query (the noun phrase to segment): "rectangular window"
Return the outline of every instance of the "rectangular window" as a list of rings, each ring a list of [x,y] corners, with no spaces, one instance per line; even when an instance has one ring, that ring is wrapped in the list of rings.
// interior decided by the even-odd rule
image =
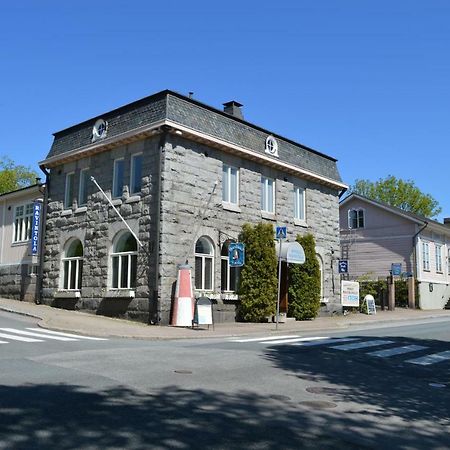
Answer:
[[[362,209],[354,209],[348,211],[348,224],[350,229],[364,228],[365,225],[364,220],[364,210]]]
[[[124,159],[118,159],[114,161],[113,185],[113,197],[117,198],[122,196],[123,192],[124,169]]]
[[[72,208],[73,201],[74,185],[74,173],[72,172],[66,174],[65,191],[64,201],[64,205],[65,209]]]
[[[137,154],[132,156],[131,163],[131,170],[130,189],[130,193],[133,194],[137,193],[141,191],[142,179],[142,158],[143,158],[142,154]]]
[[[239,171],[237,168],[225,165],[223,165],[223,174],[222,185],[223,183],[222,200],[225,202],[234,204],[238,205],[239,177]]]
[[[33,203],[19,206],[18,205],[15,209],[14,236],[13,242],[20,242],[27,241],[31,239],[32,224],[33,210]]]
[[[89,178],[88,169],[84,169],[80,172],[79,193],[78,202],[78,206],[82,206],[87,204],[88,186]]]
[[[265,177],[261,177],[261,210],[265,212],[274,213],[275,211],[275,180]]]
[[[422,242],[422,264],[423,270],[428,271],[430,271],[430,267],[429,250],[429,243],[427,242]]]
[[[442,273],[442,246],[437,244],[435,246],[435,258],[436,268],[436,272]]]
[[[298,187],[294,187],[294,219],[305,221],[305,189],[303,188]]]

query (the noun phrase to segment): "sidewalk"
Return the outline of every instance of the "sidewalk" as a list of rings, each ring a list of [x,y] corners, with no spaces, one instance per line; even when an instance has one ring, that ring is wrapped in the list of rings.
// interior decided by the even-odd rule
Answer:
[[[414,321],[429,318],[450,318],[450,310],[439,310],[427,311],[402,309],[398,308],[394,311],[377,311],[376,315],[367,315],[358,313],[345,316],[321,317],[311,321],[289,321],[285,323],[280,323],[276,331],[274,323],[232,323],[216,324],[215,329],[204,327],[194,329],[188,328],[164,326],[153,326],[125,320],[105,317],[76,311],[70,311],[54,308],[48,306],[8,299],[0,298],[0,310],[36,318],[40,327],[58,331],[63,331],[101,337],[120,337],[144,339],[177,339],[237,336],[261,333],[301,333],[338,330],[342,330],[355,326],[369,326],[395,322]]]

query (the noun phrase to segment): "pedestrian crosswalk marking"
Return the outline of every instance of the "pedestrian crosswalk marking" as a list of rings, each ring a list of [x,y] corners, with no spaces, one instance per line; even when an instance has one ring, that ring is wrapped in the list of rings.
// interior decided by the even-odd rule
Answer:
[[[419,358],[405,361],[408,363],[420,365],[430,365],[436,363],[437,363],[450,359],[450,351],[443,351],[445,352],[436,353]]]
[[[357,343],[340,345],[332,346],[330,348],[338,350],[341,350],[346,351],[370,347],[385,345],[394,343],[393,341],[385,340],[374,340],[370,341],[360,342]]]
[[[27,343],[34,342],[43,342],[42,340],[36,339],[20,336],[3,333],[0,333],[0,337],[2,338],[14,340],[24,342],[29,342]]]
[[[9,342],[4,341],[0,341],[0,344],[6,344]]]
[[[274,345],[291,343],[293,344],[308,341],[319,340],[323,340],[328,338],[326,337],[301,337],[297,338],[289,339],[285,339],[274,341],[264,341],[259,343],[264,344]]]
[[[233,339],[232,342],[242,343],[251,342],[266,341],[282,339],[287,338],[296,338],[300,336],[296,335],[290,335],[288,336],[282,336],[266,337],[258,338],[238,339]]]
[[[428,348],[424,346],[414,345],[407,345],[409,346],[404,346],[387,349],[374,352],[366,353],[371,356],[382,357],[382,358],[387,357],[394,356],[411,352],[413,352],[423,350]]]
[[[102,341],[107,340],[109,339],[104,338],[92,337],[77,335],[68,333],[58,332],[50,330],[38,328],[27,328],[27,330],[35,331],[41,333],[45,334],[45,335],[41,337],[47,337],[46,334],[48,334],[71,338],[89,340],[97,340]]]
[[[38,333],[20,330],[18,330],[10,328],[0,328],[0,330],[5,331],[10,333],[14,333],[27,336],[32,336],[41,338],[45,338],[42,334],[38,334]],[[46,339],[64,341],[75,341],[76,339],[66,337],[58,336],[45,336]]]
[[[315,346],[345,342],[356,341],[360,339],[356,338],[323,338],[323,340],[317,341],[313,341],[314,338],[309,338],[309,342],[304,342],[294,343],[291,345],[298,346],[305,346],[303,347]]]

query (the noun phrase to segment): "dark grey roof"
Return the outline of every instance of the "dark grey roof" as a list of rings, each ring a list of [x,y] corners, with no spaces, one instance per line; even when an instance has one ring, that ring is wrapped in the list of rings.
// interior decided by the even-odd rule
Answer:
[[[92,128],[95,122],[100,118],[108,121],[108,139],[128,131],[166,119],[200,132],[236,145],[244,147],[264,155],[265,140],[269,134],[275,136],[278,142],[279,158],[282,161],[338,182],[342,181],[337,168],[336,159],[243,120],[190,98],[169,90],[165,90],[96,117],[54,134],[54,141],[47,158],[58,156],[70,151],[90,145],[92,136]]]

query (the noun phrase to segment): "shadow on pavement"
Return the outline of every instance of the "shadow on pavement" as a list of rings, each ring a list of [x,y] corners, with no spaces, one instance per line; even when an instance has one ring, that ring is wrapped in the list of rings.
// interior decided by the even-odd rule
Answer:
[[[379,358],[365,354],[381,348],[370,348],[348,351],[341,351],[325,346],[308,347],[282,346],[268,347],[265,351],[265,357],[277,367],[291,373],[295,377],[303,380],[307,380],[324,387],[316,390],[316,400],[327,400],[342,406],[343,414],[338,415],[335,410],[327,419],[326,426],[328,434],[357,438],[361,445],[371,448],[432,449],[440,449],[449,448],[450,416],[450,392],[449,361],[429,366],[418,366],[405,362],[406,360],[449,349],[448,344],[441,341],[401,338],[382,338],[396,341],[394,346],[407,345],[420,345],[428,348],[413,354],[400,355],[389,358]],[[354,336],[361,341],[376,339],[372,336]],[[430,384],[441,385],[434,387]]]

